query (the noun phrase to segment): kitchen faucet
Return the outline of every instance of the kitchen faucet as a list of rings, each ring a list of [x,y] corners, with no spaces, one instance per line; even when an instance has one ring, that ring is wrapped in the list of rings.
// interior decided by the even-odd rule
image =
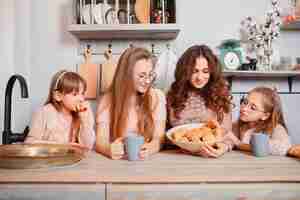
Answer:
[[[29,127],[27,126],[24,131],[23,133],[13,133],[11,130],[11,104],[13,87],[16,80],[18,80],[20,84],[21,90],[21,97],[24,98],[28,98],[28,89],[25,78],[20,75],[16,74],[12,76],[11,76],[7,83],[5,93],[5,101],[4,122],[4,129],[2,139],[2,143],[5,144],[10,144],[16,142],[23,142],[25,139],[29,131]]]

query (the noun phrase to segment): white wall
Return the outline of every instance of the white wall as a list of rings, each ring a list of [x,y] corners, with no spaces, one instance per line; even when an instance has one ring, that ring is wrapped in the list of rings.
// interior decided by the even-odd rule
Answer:
[[[31,14],[31,1],[29,0],[22,1],[18,0],[15,0],[15,20],[14,57],[14,72],[22,75],[27,80],[28,88],[30,85],[30,77],[31,57],[31,53],[30,49],[31,45]],[[23,132],[24,128],[28,123],[31,116],[30,107],[30,98],[22,99],[21,96],[21,92],[19,82],[16,82],[13,92],[12,113],[12,128],[13,132],[17,132],[18,133]],[[29,95],[31,95],[29,87]]]
[[[3,121],[4,119],[4,107],[5,89],[6,83],[9,77],[14,71],[14,61],[15,63],[14,54],[14,49],[15,27],[15,22],[14,24],[15,14],[14,1],[0,1],[0,25],[1,23],[0,30],[0,59],[1,63],[0,70],[0,122],[0,142],[2,142]]]
[[[57,71],[63,68],[71,70],[75,70],[75,66],[81,61],[81,56],[78,56],[79,48],[79,42],[71,34],[67,32],[67,25],[71,23],[72,9],[74,0],[51,0],[46,1],[36,0],[22,0],[6,1],[2,0],[0,3],[0,22],[1,26],[0,37],[0,59],[2,63],[0,79],[0,97],[1,101],[0,124],[0,130],[3,131],[3,118],[4,96],[5,84],[11,74],[15,73],[19,73],[25,76],[29,85],[29,95],[30,101],[19,100],[14,103],[13,112],[13,127],[20,132],[29,121],[32,111],[44,102],[48,92],[48,88],[51,76]],[[267,8],[270,7],[269,0],[253,0],[249,1],[241,0],[220,1],[214,0],[209,1],[195,0],[176,0],[177,12],[177,21],[181,27],[181,31],[178,37],[171,45],[179,56],[186,48],[194,44],[204,43],[216,48],[221,40],[231,38],[238,38],[239,32],[240,21],[247,16],[263,16]],[[300,56],[300,31],[291,33],[283,33],[281,38],[278,42],[281,55],[287,55]],[[14,99],[20,99],[20,91],[16,86],[14,93]],[[109,41],[97,42],[98,46],[106,47]],[[121,52],[124,47],[124,44],[122,49],[114,49],[115,52]],[[113,47],[118,46],[118,42],[113,42]],[[103,59],[100,54],[98,60]]]

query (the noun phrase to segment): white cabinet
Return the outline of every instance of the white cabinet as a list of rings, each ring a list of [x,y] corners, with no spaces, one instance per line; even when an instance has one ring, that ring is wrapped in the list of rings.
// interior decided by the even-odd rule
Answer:
[[[281,98],[284,115],[288,130],[290,136],[293,144],[300,144],[300,94],[280,94]]]
[[[268,183],[230,184],[222,184],[218,183],[212,184],[207,184],[204,183],[200,184],[128,184],[130,185],[113,184],[107,186],[107,200],[220,200],[218,199],[227,200],[245,199],[249,200],[253,199],[258,200],[270,199],[275,200],[279,200],[299,199],[300,197],[299,185],[290,183]]]
[[[105,200],[105,184],[0,184],[0,199],[3,200],[62,200]]]

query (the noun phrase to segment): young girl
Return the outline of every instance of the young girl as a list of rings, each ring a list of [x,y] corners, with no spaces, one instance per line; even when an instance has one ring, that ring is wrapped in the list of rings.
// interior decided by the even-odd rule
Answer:
[[[145,142],[141,150],[139,155],[141,159],[145,159],[150,155],[159,151],[164,139],[164,134],[166,117],[165,98],[163,93],[160,90],[150,87],[155,79],[155,75],[151,58],[151,54],[146,50],[142,48],[131,47],[124,52],[120,57],[110,90],[102,96],[99,102],[96,117],[96,151],[105,155],[113,159],[120,159],[124,157],[124,146],[123,139],[134,133],[144,136]]]
[[[252,133],[258,133],[262,132],[265,134],[269,135],[270,154],[275,155],[286,155],[288,150],[291,145],[284,119],[282,111],[281,104],[279,96],[276,91],[266,87],[258,87],[253,89],[248,93],[247,97],[242,98],[241,102],[240,111],[240,116],[238,122],[234,124],[234,131],[240,140],[240,142],[237,147],[242,150],[246,150],[250,151],[251,149],[249,144]]]
[[[69,143],[82,145],[88,148],[92,148],[95,139],[94,126],[94,118],[89,103],[84,98],[84,94],[86,90],[86,81],[76,73],[63,70],[55,74],[51,82],[48,98],[44,106],[34,113],[29,134],[25,141],[27,143],[58,143],[65,144]]]
[[[211,121],[211,120],[215,121],[220,128],[222,128],[224,135],[231,134],[232,125],[231,116],[231,97],[227,82],[222,78],[220,64],[217,58],[209,47],[205,45],[195,45],[186,50],[177,62],[175,74],[175,82],[173,82],[167,96],[168,120],[169,125],[172,127],[189,123],[197,123]],[[215,149],[208,145],[199,150],[199,154],[205,157],[218,157],[230,149],[233,143],[231,140],[225,140],[220,143],[221,150],[217,151]]]

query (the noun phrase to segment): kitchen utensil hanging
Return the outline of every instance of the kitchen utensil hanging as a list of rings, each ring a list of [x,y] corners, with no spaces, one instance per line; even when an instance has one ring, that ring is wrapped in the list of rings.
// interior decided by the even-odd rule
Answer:
[[[92,51],[90,47],[89,45],[84,51],[84,63],[78,66],[78,73],[86,80],[87,84],[86,98],[89,99],[96,99],[97,95],[97,90],[98,86],[99,74],[98,70],[100,65],[92,63],[91,59],[92,55]]]
[[[104,55],[106,59],[106,61],[101,64],[101,90],[100,88],[101,93],[106,92],[110,87],[112,83],[113,79],[117,66],[116,62],[113,59],[113,55],[111,45],[109,45],[109,47],[107,51],[105,51]]]

